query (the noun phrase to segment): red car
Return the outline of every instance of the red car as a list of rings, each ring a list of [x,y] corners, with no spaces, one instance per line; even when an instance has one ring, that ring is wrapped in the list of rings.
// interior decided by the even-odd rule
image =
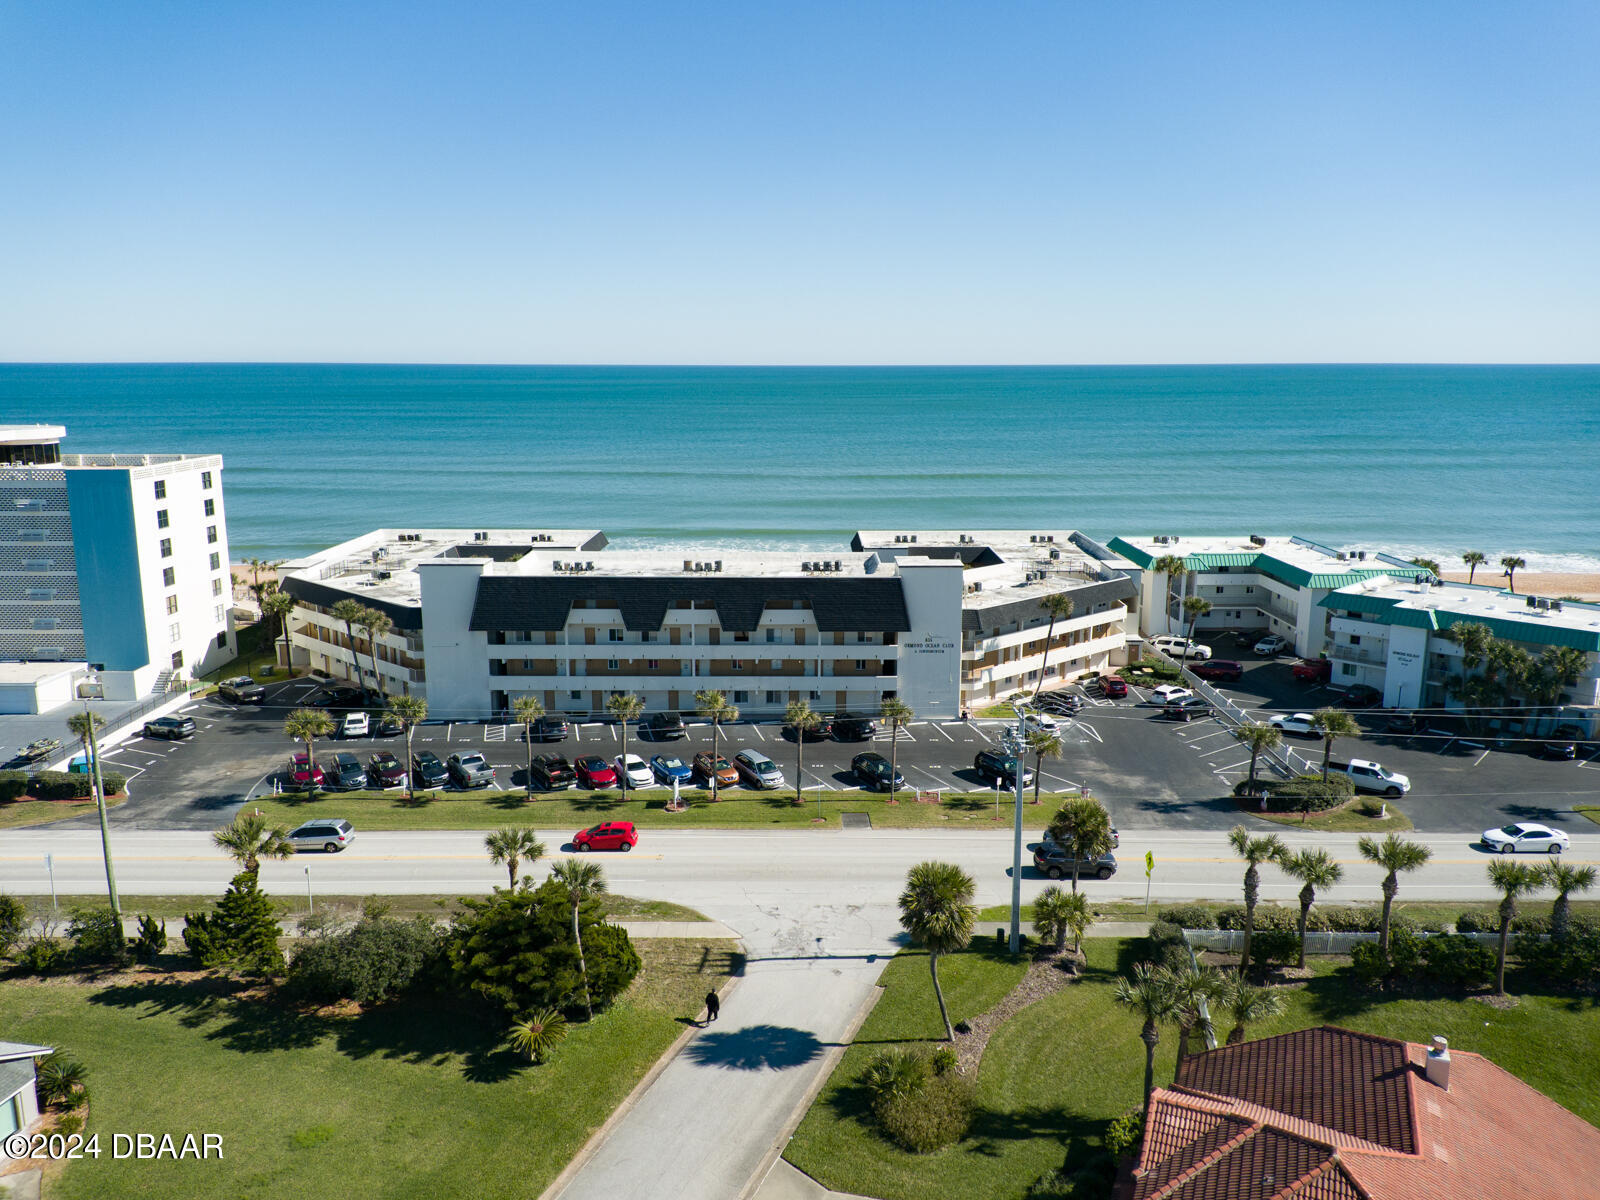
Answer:
[[[1242,676],[1242,665],[1235,661],[1225,660],[1212,660],[1192,664],[1189,669],[1198,677],[1207,680],[1227,681],[1232,682],[1240,680]]]
[[[577,832],[572,839],[573,850],[580,852],[587,852],[593,850],[616,850],[627,853],[637,844],[638,838],[634,824],[630,822],[608,822]]]
[[[1326,659],[1302,660],[1294,664],[1292,671],[1293,679],[1312,682],[1325,682],[1331,678],[1331,661]]]
[[[289,767],[289,776],[292,784],[299,787],[320,786],[324,783],[324,774],[321,767],[309,761],[308,755],[304,752],[299,752],[292,755]]]
[[[1116,676],[1105,676],[1100,679],[1102,694],[1108,698],[1125,698],[1128,694],[1128,686],[1126,681]]]
[[[579,786],[591,789],[604,789],[618,786],[618,780],[614,769],[607,760],[598,756],[589,755],[577,758],[573,764]]]

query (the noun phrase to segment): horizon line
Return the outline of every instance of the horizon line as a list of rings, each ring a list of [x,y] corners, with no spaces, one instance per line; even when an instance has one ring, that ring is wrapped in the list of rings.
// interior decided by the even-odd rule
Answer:
[[[482,367],[554,369],[677,369],[710,370],[763,369],[786,370],[971,370],[994,369],[1039,370],[1147,368],[1362,367],[1556,367],[1589,368],[1600,366],[1600,361],[1567,360],[1281,360],[1073,362],[665,362],[640,361],[540,362],[501,360],[393,359],[71,359],[2,359],[3,367],[258,366]]]

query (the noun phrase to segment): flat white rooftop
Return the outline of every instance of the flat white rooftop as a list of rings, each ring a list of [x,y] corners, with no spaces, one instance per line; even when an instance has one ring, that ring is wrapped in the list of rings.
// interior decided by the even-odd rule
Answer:
[[[38,445],[58,442],[65,438],[67,432],[65,426],[46,424],[0,424],[0,445]]]
[[[1186,558],[1202,557],[1226,560],[1242,556],[1266,555],[1318,575],[1406,568],[1415,569],[1400,559],[1374,551],[1341,551],[1302,537],[1250,535],[1120,535],[1112,540],[1112,550],[1129,549],[1135,562],[1171,555]]]
[[[1527,624],[1531,627],[1567,629],[1593,634],[1600,631],[1600,605],[1572,601],[1544,602],[1547,607],[1541,607],[1536,597],[1534,607],[1529,607],[1529,597],[1491,586],[1456,583],[1417,584],[1409,580],[1375,577],[1351,585],[1329,595],[1325,606],[1338,610],[1340,597],[1353,595],[1391,601],[1396,608],[1449,613],[1453,617],[1494,619]]]
[[[32,684],[66,675],[83,672],[86,668],[86,663],[54,661],[19,662],[0,662],[0,686],[9,685]]]

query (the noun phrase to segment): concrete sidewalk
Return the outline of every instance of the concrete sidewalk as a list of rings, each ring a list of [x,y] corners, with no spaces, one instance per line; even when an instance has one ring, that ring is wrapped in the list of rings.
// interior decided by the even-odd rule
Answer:
[[[668,921],[630,920],[625,918],[610,922],[626,930],[632,938],[659,939],[735,939],[739,936],[723,923],[715,921]],[[186,925],[183,917],[162,918],[162,924],[169,940],[180,938]],[[126,909],[136,909],[136,897],[135,902],[124,906],[123,928],[126,935],[132,937],[138,934],[138,914],[126,915]],[[299,934],[299,917],[280,919],[279,927],[281,936],[293,937]],[[58,915],[55,936],[64,936],[71,914],[63,909]],[[44,923],[36,918],[25,930],[26,936],[38,936],[44,932]]]

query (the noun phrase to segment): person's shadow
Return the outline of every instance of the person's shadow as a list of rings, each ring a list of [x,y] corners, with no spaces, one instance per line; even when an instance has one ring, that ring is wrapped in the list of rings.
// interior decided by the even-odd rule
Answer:
[[[737,1030],[708,1032],[691,1041],[684,1052],[696,1064],[738,1070],[784,1069],[805,1064],[821,1054],[824,1044],[808,1031],[770,1025],[756,1025]]]

